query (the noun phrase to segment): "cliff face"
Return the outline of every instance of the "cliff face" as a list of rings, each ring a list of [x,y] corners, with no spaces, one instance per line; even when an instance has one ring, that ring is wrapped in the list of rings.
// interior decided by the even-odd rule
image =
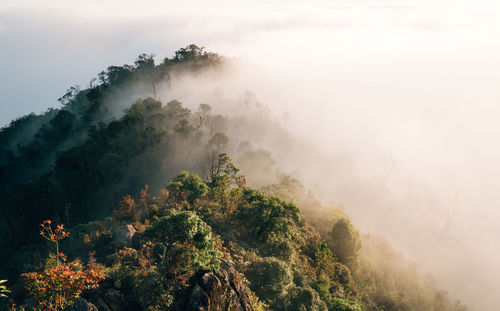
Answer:
[[[220,310],[249,311],[254,310],[250,296],[250,291],[242,275],[227,261],[223,260],[218,271],[206,273],[196,279],[190,291],[188,300],[187,311],[218,311]]]

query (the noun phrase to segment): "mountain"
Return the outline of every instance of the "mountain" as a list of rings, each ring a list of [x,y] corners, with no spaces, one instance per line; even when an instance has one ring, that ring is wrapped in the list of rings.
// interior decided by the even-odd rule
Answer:
[[[10,280],[16,304],[27,308],[105,310],[429,310],[467,310],[460,302],[452,300],[429,279],[421,277],[413,264],[409,263],[382,238],[360,233],[340,208],[325,205],[295,177],[283,172],[280,162],[287,160],[281,155],[276,156],[264,147],[271,144],[299,145],[298,141],[277,122],[272,120],[251,93],[246,93],[240,114],[226,114],[205,103],[189,110],[177,99],[160,100],[178,80],[211,72],[222,74],[235,61],[190,45],[156,65],[152,55],[141,54],[133,65],[110,66],[91,81],[88,88],[71,87],[59,100],[62,106],[39,115],[32,114],[16,119],[0,130],[0,192],[1,206],[0,275]],[[84,280],[80,287],[71,287],[80,276]],[[73,275],[63,281],[61,269]]]

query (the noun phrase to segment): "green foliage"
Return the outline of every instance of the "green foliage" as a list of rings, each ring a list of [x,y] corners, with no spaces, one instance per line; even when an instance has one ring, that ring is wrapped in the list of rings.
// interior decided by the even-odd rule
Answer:
[[[362,307],[360,305],[353,301],[345,299],[339,298],[334,298],[332,301],[332,307],[328,309],[334,311],[363,311]]]
[[[263,256],[272,256],[285,261],[289,261],[295,252],[296,245],[290,240],[283,236],[272,234],[265,243],[262,244],[259,248]]]
[[[325,275],[321,275],[311,282],[311,287],[315,289],[322,301],[326,303],[328,307],[331,307],[331,303],[333,298],[331,293],[330,292],[330,281]]]
[[[215,240],[212,236],[211,228],[197,216],[192,212],[185,211],[174,215],[162,217],[153,223],[152,227],[147,229],[144,235],[145,239],[165,245],[167,255],[178,247],[182,249],[182,255],[189,259],[188,265],[195,270],[206,270],[217,269],[219,265],[219,253],[215,247]]]
[[[291,240],[296,233],[295,228],[300,219],[299,209],[293,204],[283,201],[277,197],[270,197],[266,196],[261,192],[246,188],[243,192],[243,198],[245,201],[245,205],[241,210],[241,217],[247,223],[251,233],[256,237],[262,241],[272,241],[275,236],[287,240]]]
[[[267,257],[252,263],[246,270],[245,275],[250,282],[251,288],[257,295],[259,298],[263,299],[266,303],[270,303],[272,308],[278,298],[284,293],[286,289],[292,285],[292,272],[289,266],[284,262],[273,257]]]
[[[309,311],[307,310],[316,311],[328,311],[327,305],[320,298],[317,292],[313,289],[309,287],[293,287],[288,293],[286,300],[286,310],[293,311]]]
[[[263,302],[256,296],[254,292],[250,290],[249,292],[249,296],[253,310],[256,311],[267,311],[269,306]]]
[[[175,292],[174,287],[170,282],[166,281],[164,276],[158,267],[151,267],[151,268],[143,272],[134,278],[135,283],[134,291],[134,295],[141,306],[143,310],[159,311],[164,310],[168,310],[174,301],[174,294]]]
[[[188,173],[187,171],[183,171],[174,178],[171,182],[166,185],[166,188],[169,192],[176,200],[180,200],[184,199],[192,204],[196,199],[200,198],[205,195],[209,191],[207,186],[196,173]]]
[[[268,150],[254,149],[248,141],[237,146],[236,137],[252,138],[282,128],[269,121],[253,123],[253,118],[232,118],[213,114],[210,105],[201,104],[197,112],[192,112],[175,99],[165,104],[157,100],[156,89],[162,84],[168,85],[176,75],[201,73],[206,68],[216,68],[224,63],[223,58],[191,44],[156,65],[152,55],[141,54],[133,64],[109,67],[91,82],[89,89],[70,88],[60,99],[63,109],[51,109],[39,116],[33,114],[17,119],[0,132],[0,172],[0,197],[2,201],[0,212],[0,272],[13,281],[22,272],[44,270],[40,254],[48,251],[35,237],[39,233],[32,229],[43,219],[53,217],[68,224],[71,229],[70,239],[61,245],[69,251],[68,257],[100,262],[107,265],[110,272],[108,280],[141,310],[168,310],[179,309],[191,283],[198,274],[218,268],[222,256],[244,272],[256,294],[250,297],[255,310],[267,309],[260,298],[274,310],[345,310],[387,311],[464,310],[463,305],[452,303],[445,293],[426,282],[384,245],[366,238],[361,249],[360,235],[339,208],[324,205],[295,178],[278,173],[279,164]],[[137,231],[132,248],[117,249],[113,239],[113,229],[123,224],[132,225]],[[226,150],[235,150],[238,164],[247,177],[243,177]],[[138,94],[145,98],[127,104],[124,100]],[[165,177],[185,169],[165,186]],[[247,178],[250,185],[261,187],[262,192],[247,187]]]
[[[160,267],[153,265],[143,253],[131,248],[123,248],[110,257],[113,263],[109,276],[120,289],[122,293],[126,295],[135,301],[141,306],[142,310],[166,310],[170,307],[174,300],[175,282],[166,275],[163,274]],[[150,247],[145,247],[142,251],[148,252]]]
[[[348,268],[336,260],[333,253],[325,242],[321,242],[316,245],[316,251],[314,255],[316,269],[316,273],[319,287],[327,285],[329,293],[336,297],[346,297],[350,296],[352,290],[353,282],[349,268]]]
[[[11,293],[11,291],[7,289],[6,285],[4,284],[8,281],[6,280],[0,280],[0,299],[1,297],[6,298],[7,296],[7,294]]]
[[[156,190],[164,182],[163,177],[172,171],[202,165],[202,150],[210,138],[201,136],[203,128],[195,128],[192,123],[196,117],[177,100],[164,105],[156,99],[155,86],[169,80],[172,75],[184,70],[192,71],[220,64],[223,58],[192,45],[178,51],[173,59],[165,59],[163,63],[156,65],[152,55],[141,54],[133,65],[111,66],[99,74],[98,80],[93,79],[88,89],[71,88],[60,99],[64,106],[62,109],[50,109],[42,115],[30,115],[18,119],[0,130],[0,142],[3,148],[0,152],[0,195],[4,204],[0,210],[2,239],[0,247],[8,251],[0,253],[0,262],[5,264],[19,248],[33,242],[31,228],[46,217],[62,217],[66,223],[74,225],[108,216],[120,197],[128,193],[135,193],[145,184],[149,184]],[[145,94],[144,98],[124,107],[125,98],[135,98],[136,94]],[[190,151],[188,156],[180,155],[179,149]],[[169,161],[177,155],[185,162]],[[20,271],[8,271],[14,278]],[[189,161],[193,166],[184,166]]]
[[[209,181],[209,185],[212,189],[218,184],[213,184],[214,180],[218,177],[222,176],[226,176],[230,179],[234,179],[239,170],[234,164],[231,158],[225,153],[210,152],[208,156],[206,165],[205,166],[206,176]]]
[[[220,253],[216,248],[216,240],[212,236],[212,229],[194,213],[189,211],[183,211],[158,218],[144,233],[142,237],[144,243],[140,252],[133,249],[122,249],[110,259],[115,263],[110,274],[112,279],[119,280],[123,290],[136,300],[144,310],[166,310],[171,308],[176,296],[188,285],[188,281],[197,271],[218,270]]]
[[[174,294],[176,286],[175,282],[162,272],[160,266],[144,264],[145,262],[141,255],[136,253],[132,253],[135,260],[131,262],[119,257],[115,258],[116,263],[111,270],[110,277],[120,284],[121,291],[129,297],[136,301],[141,306],[143,310],[165,310],[170,307],[174,300]],[[122,257],[128,255],[120,251]]]
[[[337,221],[333,226],[331,231],[329,233],[329,237],[328,241],[334,253],[338,258],[341,262],[349,266],[353,266],[356,262],[358,257],[359,250],[361,249],[361,241],[359,235],[357,231],[348,219],[342,218]]]

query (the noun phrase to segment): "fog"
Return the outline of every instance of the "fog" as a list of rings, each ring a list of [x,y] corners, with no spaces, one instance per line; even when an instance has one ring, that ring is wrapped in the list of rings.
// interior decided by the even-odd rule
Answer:
[[[497,179],[500,174],[500,121],[500,90],[500,32],[499,5],[492,1],[319,1],[230,2],[206,3],[191,1],[184,3],[149,1],[138,4],[128,1],[87,2],[83,4],[56,2],[0,1],[0,95],[0,122],[5,125],[13,118],[32,111],[38,112],[57,105],[56,100],[71,85],[87,86],[89,80],[108,65],[130,63],[142,52],[157,54],[158,61],[191,42],[236,59],[234,67],[222,76],[209,74],[196,78],[177,79],[170,90],[162,90],[162,100],[176,98],[195,108],[200,102],[224,98],[231,103],[240,103],[248,92],[269,109],[269,115],[303,142],[294,155],[286,155],[284,146],[262,144],[272,151],[282,171],[295,174],[323,200],[343,207],[362,231],[386,236],[396,249],[418,264],[422,273],[430,273],[439,284],[474,310],[496,310],[499,303],[495,281],[500,278],[499,216],[497,197]],[[214,104],[220,113],[237,114],[239,108]]]

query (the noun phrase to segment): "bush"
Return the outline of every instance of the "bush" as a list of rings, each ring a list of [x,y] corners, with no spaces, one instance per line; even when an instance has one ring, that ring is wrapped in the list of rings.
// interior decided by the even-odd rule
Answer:
[[[51,268],[46,269],[41,273],[34,272],[22,274],[25,279],[25,286],[35,304],[35,310],[60,310],[72,305],[84,290],[96,288],[99,281],[104,280],[104,273],[100,270],[89,268],[85,268],[81,261],[77,260],[67,263],[63,263]]]
[[[326,286],[324,283],[326,282],[328,286],[328,290],[333,296],[346,298],[352,293],[352,286],[353,280],[349,268],[341,263],[335,260],[333,253],[324,241],[316,244],[316,251],[314,255],[317,279],[317,283],[323,283],[321,286]],[[324,301],[329,301],[328,299]]]
[[[289,266],[284,262],[272,257],[268,257],[257,261],[251,264],[247,269],[245,275],[250,282],[251,289],[256,293],[259,298],[263,299],[267,302],[271,302],[284,292],[284,290],[292,284],[292,272]]]
[[[270,197],[265,195],[261,192],[246,188],[243,192],[243,198],[246,202],[241,210],[240,215],[244,225],[253,237],[265,242],[272,238],[277,238],[287,240],[292,240],[297,234],[297,227],[300,220],[300,211],[295,205],[284,201],[277,197]]]
[[[152,227],[146,230],[143,237],[157,243],[163,244],[166,248],[165,255],[177,254],[181,258],[188,259],[184,263],[194,270],[209,270],[218,269],[220,262],[218,258],[220,254],[216,247],[215,239],[212,236],[211,228],[194,213],[185,211],[174,215],[161,217],[157,221],[153,223]]]
[[[196,173],[189,173],[186,171],[182,171],[179,175],[175,177],[172,181],[166,185],[166,189],[168,190],[171,195],[173,199],[183,201],[181,200],[186,200],[192,204],[196,199],[201,197],[206,194],[208,190],[207,186]]]
[[[359,234],[349,220],[345,218],[342,218],[333,225],[332,229],[329,233],[329,245],[332,249],[334,253],[340,261],[344,264],[348,266],[352,266],[357,262],[359,251],[361,248],[361,242]]]
[[[362,307],[360,305],[353,301],[345,299],[339,298],[334,298],[332,302],[332,306],[331,310],[334,311],[363,311]]]
[[[278,258],[285,261],[290,261],[291,258],[294,252],[294,247],[291,242],[280,236],[273,235],[259,248],[264,256],[270,256]]]
[[[287,296],[286,306],[285,310],[290,311],[328,311],[327,306],[320,298],[320,297],[316,291],[310,287],[293,287],[289,292]]]

